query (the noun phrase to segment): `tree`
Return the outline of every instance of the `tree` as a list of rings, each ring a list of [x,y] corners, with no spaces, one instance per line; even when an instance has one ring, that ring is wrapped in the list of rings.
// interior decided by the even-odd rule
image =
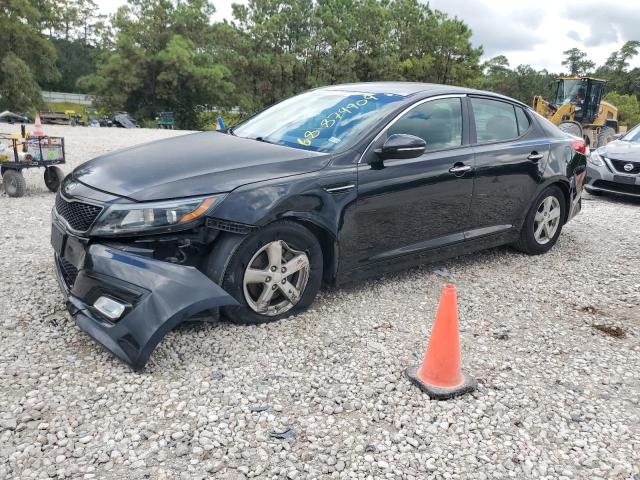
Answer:
[[[38,85],[35,81],[28,65],[13,53],[10,53],[4,57],[0,63],[0,111],[5,110],[9,110],[19,112],[23,112],[42,105],[42,98],[40,89]]]
[[[233,84],[228,80],[229,72],[226,67],[215,62],[210,46],[212,31],[210,18],[214,11],[213,6],[204,0],[192,0],[175,3],[168,0],[130,0],[128,4],[120,8],[111,21],[117,38],[114,47],[101,55],[96,74],[83,77],[78,82],[78,86],[96,94],[99,104],[110,110],[125,109],[138,117],[151,118],[159,111],[170,110],[176,112],[176,121],[182,128],[198,128],[196,109],[198,104],[229,106]]]
[[[38,81],[54,80],[59,75],[55,66],[56,52],[54,47],[51,43],[39,30],[41,19],[40,11],[28,0],[4,0],[0,4],[0,103],[6,108],[21,111],[40,105],[42,101]],[[50,2],[40,2],[44,4],[50,5]]]
[[[636,95],[622,95],[615,92],[609,92],[604,99],[618,108],[619,120],[620,122],[629,126],[633,126],[640,123],[640,104]]]
[[[586,75],[595,67],[595,63],[587,59],[587,54],[576,47],[563,52],[566,58],[562,61],[562,65],[568,67],[570,75]]]
[[[483,49],[471,47],[471,31],[463,22],[431,8],[418,0],[250,0],[246,5],[234,5],[234,22],[215,28],[221,37],[215,43],[226,47],[217,50],[235,76],[244,80],[238,87],[239,97],[251,111],[312,87],[321,85],[360,81],[401,80],[446,83],[468,84],[480,73],[479,60]]]
[[[603,66],[598,69],[596,74],[609,82],[609,90],[615,91],[621,94],[631,94],[640,95],[640,69],[636,68],[629,72],[628,69],[630,60],[637,55],[640,48],[640,41],[627,41],[620,50],[612,52]]]

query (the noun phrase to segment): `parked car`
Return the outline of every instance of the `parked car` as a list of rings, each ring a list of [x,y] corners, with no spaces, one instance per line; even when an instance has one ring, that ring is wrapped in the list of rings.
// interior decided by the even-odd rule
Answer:
[[[14,113],[6,110],[0,113],[0,122],[13,124],[16,123],[29,123],[29,119],[25,116]]]
[[[114,126],[122,128],[139,128],[137,121],[126,112],[121,111],[114,114],[112,122]]]
[[[495,94],[450,86],[410,83],[365,83],[320,88],[280,102],[225,132],[206,132],[170,138],[104,155],[78,167],[65,179],[53,212],[52,240],[58,277],[78,326],[133,368],[142,368],[154,347],[168,331],[190,316],[206,310],[219,311],[233,321],[252,324],[277,320],[310,307],[322,283],[337,284],[499,245],[511,244],[530,254],[546,253],[556,242],[564,224],[579,212],[586,167],[585,141],[567,135],[519,101]]]
[[[637,125],[620,138],[592,152],[588,158],[587,178],[585,187],[588,192],[595,195],[609,193],[640,198],[640,125]]]

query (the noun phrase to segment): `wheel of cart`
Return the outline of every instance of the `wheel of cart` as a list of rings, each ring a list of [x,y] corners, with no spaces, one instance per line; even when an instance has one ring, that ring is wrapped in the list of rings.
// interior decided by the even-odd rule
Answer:
[[[26,194],[26,182],[21,170],[29,168],[44,168],[44,182],[49,191],[56,192],[59,188],[65,175],[58,165],[65,163],[64,139],[60,137],[51,137],[47,136],[37,137],[27,137],[23,127],[21,136],[0,134],[0,166],[4,190],[9,197],[20,197]]]
[[[2,177],[4,189],[9,197],[22,197],[26,192],[26,181],[21,171],[17,169],[3,167]]]

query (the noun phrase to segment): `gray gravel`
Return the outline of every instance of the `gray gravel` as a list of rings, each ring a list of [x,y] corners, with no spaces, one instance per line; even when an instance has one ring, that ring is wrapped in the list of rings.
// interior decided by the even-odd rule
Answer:
[[[68,317],[54,277],[49,240],[49,217],[54,195],[44,191],[40,172],[29,175],[29,194],[19,200],[0,195],[1,246],[0,329],[0,478],[235,479],[252,478],[623,479],[640,480],[640,202],[586,196],[583,213],[565,228],[557,246],[547,255],[531,258],[505,247],[338,289],[323,290],[310,312],[258,328],[221,323],[182,327],[166,336],[143,374],[134,373],[98,347]],[[463,364],[480,382],[479,391],[447,402],[432,402],[402,376],[403,368],[420,360],[441,287],[447,281],[457,284],[460,306]],[[47,132],[66,136],[70,167],[111,149],[184,132],[46,127]]]

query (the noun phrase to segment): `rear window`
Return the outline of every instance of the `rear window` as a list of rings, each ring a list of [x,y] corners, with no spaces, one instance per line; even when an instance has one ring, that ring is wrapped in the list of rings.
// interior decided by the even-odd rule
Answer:
[[[529,119],[523,109],[519,107],[514,107],[516,112],[516,116],[518,125],[518,129],[519,135],[522,135],[528,130],[530,123]]]
[[[563,138],[567,137],[567,134],[563,132],[554,124],[547,119],[536,112],[531,110],[529,111],[536,119],[544,131],[550,136],[556,138]]]
[[[487,143],[510,140],[519,136],[518,131],[518,125],[514,108],[512,104],[500,101],[480,98],[471,98],[471,102],[475,121],[477,139],[477,143]]]

